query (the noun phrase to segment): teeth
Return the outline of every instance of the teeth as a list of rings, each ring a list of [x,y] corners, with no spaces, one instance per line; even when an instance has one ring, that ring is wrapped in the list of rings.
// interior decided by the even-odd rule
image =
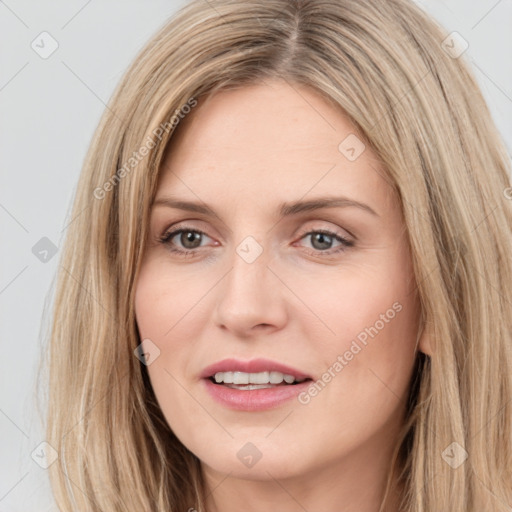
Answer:
[[[303,382],[305,378],[297,379],[292,375],[285,374],[275,371],[267,371],[255,373],[249,373],[236,371],[234,372],[217,372],[214,377],[216,383],[233,384],[237,385],[250,384],[281,384],[283,381],[290,385],[294,382]]]
[[[280,372],[273,371],[271,372],[270,373],[269,382],[273,384],[280,384],[284,379],[284,374],[283,374]]]
[[[254,373],[246,374],[248,373],[238,372],[242,375],[248,376],[247,377],[247,383],[256,384],[268,384],[270,381],[269,377],[269,373],[270,372],[266,371],[264,372]]]
[[[241,389],[245,391],[269,388],[273,388],[275,386],[268,384],[249,384],[242,387],[237,386],[239,385],[231,384],[226,384],[226,388],[227,387],[235,389]]]
[[[234,372],[225,372],[222,381],[225,383],[233,383]]]

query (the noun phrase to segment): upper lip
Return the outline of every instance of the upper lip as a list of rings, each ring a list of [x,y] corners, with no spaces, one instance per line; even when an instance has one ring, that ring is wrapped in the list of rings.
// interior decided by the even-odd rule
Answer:
[[[201,378],[208,378],[213,376],[219,372],[236,372],[255,373],[267,371],[275,371],[301,379],[311,378],[310,376],[297,369],[272,360],[261,358],[245,361],[231,358],[222,360],[207,366],[201,373]]]

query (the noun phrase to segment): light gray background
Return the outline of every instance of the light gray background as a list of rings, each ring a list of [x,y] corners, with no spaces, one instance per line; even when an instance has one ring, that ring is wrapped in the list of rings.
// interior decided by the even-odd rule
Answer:
[[[0,285],[0,338],[1,342],[0,395],[0,512],[44,512],[57,510],[52,503],[46,472],[30,456],[45,437],[34,404],[35,379],[45,325],[42,324],[43,307],[48,307],[57,267],[57,256],[42,262],[33,254],[32,247],[45,236],[58,248],[61,244],[70,220],[70,205],[87,147],[106,103],[126,67],[147,40],[184,1],[144,0],[67,0],[39,2],[32,0],[0,0],[0,139],[1,143],[0,206],[1,246]],[[416,0],[446,28],[446,35],[457,30],[470,45],[464,56],[469,59],[510,153],[512,146],[512,0],[482,0],[471,2],[460,0]],[[48,59],[42,59],[30,45],[42,31],[48,31],[60,45]]]

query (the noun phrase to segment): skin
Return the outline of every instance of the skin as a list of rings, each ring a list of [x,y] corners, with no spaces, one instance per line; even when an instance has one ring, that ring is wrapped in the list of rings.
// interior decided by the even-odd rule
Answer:
[[[417,350],[429,353],[428,340],[417,337],[420,311],[402,214],[398,202],[375,155],[368,147],[352,162],[337,147],[355,128],[340,110],[336,110],[311,89],[277,80],[214,94],[182,120],[170,144],[160,176],[155,199],[169,197],[208,204],[215,212],[214,216],[157,205],[152,208],[149,239],[136,284],[135,312],[141,340],[149,338],[161,352],[148,369],[151,382],[166,420],[183,444],[200,459],[210,493],[208,511],[314,511],[377,512],[382,498],[394,441],[404,420],[405,403]],[[402,308],[362,348],[307,405],[294,399],[276,408],[260,412],[233,411],[213,401],[198,376],[206,366],[230,356],[246,360],[263,357],[283,362],[320,380],[364,329],[374,325],[397,302]],[[321,198],[343,196],[370,206],[377,214],[352,206],[319,209],[279,218],[278,207],[283,202]],[[235,252],[238,245],[250,235],[264,250],[254,262],[248,263]],[[165,244],[157,240],[167,232],[183,226],[205,233],[195,245],[179,234]],[[236,454],[249,441],[261,451],[262,458],[250,468],[241,463]],[[315,241],[317,229],[326,229],[354,243],[336,254],[341,245],[334,237]],[[170,251],[170,247],[195,251],[186,258]],[[388,510],[397,511],[394,495]]]

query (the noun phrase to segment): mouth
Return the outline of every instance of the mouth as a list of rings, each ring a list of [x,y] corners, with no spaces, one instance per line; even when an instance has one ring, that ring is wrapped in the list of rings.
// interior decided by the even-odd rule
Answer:
[[[267,359],[256,359],[248,361],[243,361],[232,359],[226,359],[204,369],[201,375],[201,379],[205,385],[205,389],[216,402],[230,409],[257,412],[278,407],[288,402],[305,390],[310,384],[312,377],[295,368]]]

